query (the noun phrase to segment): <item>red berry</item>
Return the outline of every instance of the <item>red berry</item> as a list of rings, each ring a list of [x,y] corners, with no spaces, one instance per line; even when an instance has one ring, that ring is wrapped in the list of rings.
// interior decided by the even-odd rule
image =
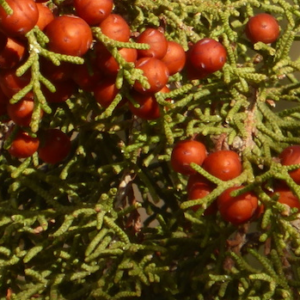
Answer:
[[[218,197],[217,201],[219,210],[221,215],[224,220],[229,222],[235,225],[239,225],[244,223],[250,220],[254,215],[257,209],[258,205],[258,200],[256,196],[251,192],[247,192],[235,197],[231,196],[231,192],[245,187],[240,186],[238,187],[232,187],[226,190]]]
[[[288,205],[291,208],[298,208],[299,212],[300,210],[300,201],[296,195],[287,187],[285,188],[280,187],[275,189],[273,194],[272,195],[276,194],[275,193],[279,195],[279,197],[278,202],[284,204]]]
[[[239,156],[236,152],[228,150],[221,150],[210,154],[207,157],[204,161],[202,166],[207,172],[220,179],[225,181],[230,180],[240,175],[242,171],[242,166],[241,161]]]
[[[167,65],[169,72],[170,75],[174,75],[176,73],[181,71],[185,65],[186,59],[186,54],[183,48],[179,43],[172,41],[168,41],[168,45],[166,54],[164,56],[161,60]]]
[[[101,49],[96,49],[96,55],[95,62],[99,70],[104,72],[106,76],[116,77],[119,70],[120,70],[120,66],[119,64],[107,49],[100,44],[98,48],[100,48]],[[135,63],[137,59],[137,50],[132,48],[122,48],[118,50],[118,51],[120,55],[126,62],[130,62]]]
[[[193,140],[185,140],[177,143],[174,147],[171,156],[171,165],[174,171],[187,175],[195,174],[197,172],[191,168],[190,163],[194,163],[201,166],[203,162],[206,157],[207,153],[205,145],[200,142]]]
[[[226,61],[227,54],[226,50],[222,44],[212,39],[208,38],[204,38],[193,45],[189,52],[189,59],[192,66],[196,69],[204,73],[212,73],[222,69]]]
[[[248,39],[253,43],[262,42],[267,44],[272,43],[276,41],[279,35],[280,31],[279,25],[277,21],[272,15],[265,13],[261,13],[250,18],[246,26],[245,32]]]
[[[7,42],[4,48],[0,53],[0,68],[3,69],[10,69],[15,67],[25,58],[26,52],[25,45],[23,42],[13,38],[7,38]]]
[[[109,14],[107,18],[106,18],[101,22],[99,26],[101,29],[102,33],[109,37],[111,39],[122,42],[128,42],[130,37],[130,28],[128,24],[125,19],[121,16],[117,14]]]
[[[204,176],[199,173],[195,173],[191,175],[190,175],[188,179],[187,186],[187,190],[189,191],[193,186],[199,182],[209,182]]]
[[[113,0],[74,0],[74,4],[73,4],[78,15],[80,17],[86,21],[89,25],[99,25],[101,21],[102,21],[111,13],[113,6]]]
[[[38,9],[36,3],[32,0],[5,0],[10,7],[13,11],[12,15],[8,15],[0,4],[0,28],[2,32],[11,37],[23,36],[31,30],[37,23],[39,14]]]
[[[38,3],[36,4],[39,12],[39,17],[36,25],[38,26],[40,30],[44,30],[47,25],[54,20],[54,15],[52,11],[46,5],[42,3]]]
[[[281,160],[281,164],[283,165],[290,166],[288,165],[300,164],[300,145],[293,145],[295,146],[290,146],[284,149],[279,156],[279,157]],[[300,184],[300,168],[289,172],[291,178],[298,184]]]
[[[133,114],[143,119],[148,120],[153,120],[159,118],[160,116],[159,104],[158,104],[154,95],[155,94],[146,94],[144,95],[134,91],[135,92],[132,92],[131,96],[136,103],[139,104],[139,107],[135,107],[130,101],[128,102],[129,108]]]
[[[76,16],[70,15],[64,15],[56,18],[46,26],[45,30],[45,34],[49,37],[48,49],[51,51],[62,54],[74,56],[83,56],[89,49],[92,43],[93,38],[91,30],[88,24],[82,19]]]
[[[84,65],[76,65],[73,69],[73,71],[72,78],[77,85],[83,90],[88,91],[92,91],[94,87],[98,84],[102,78],[103,75],[97,70],[93,70],[96,69],[92,67],[92,70],[89,70],[89,68],[87,64],[82,64]]]
[[[116,86],[115,82],[116,81],[109,78],[108,78],[99,82],[99,84],[95,86],[93,90],[94,96],[96,100],[102,107],[107,108],[112,102],[115,98],[119,91]]]
[[[136,67],[137,69],[141,69],[143,71],[143,75],[147,78],[150,85],[150,88],[146,89],[143,87],[139,81],[136,81],[133,86],[134,89],[140,93],[144,94],[149,93],[155,93],[159,91],[167,84],[169,76],[169,72],[167,66],[160,60],[155,58],[145,57],[144,58],[140,58],[136,63]]]
[[[159,59],[163,58],[167,51],[168,43],[163,33],[156,29],[152,28],[148,28],[140,34],[137,39],[138,44],[139,43],[144,43],[149,45],[151,49],[142,50],[138,50],[138,53],[139,57],[154,57]]]
[[[203,177],[202,179],[195,181],[192,186],[188,189],[188,199],[191,200],[195,200],[203,198],[211,193],[215,186]],[[218,202],[214,201],[204,210],[204,215],[211,215],[216,213],[218,208],[216,203]],[[195,211],[196,211],[201,207],[198,205],[196,205],[190,208]],[[202,176],[198,173],[194,174],[196,175],[192,175],[189,177],[200,175],[200,179],[201,177]]]
[[[19,131],[16,136],[12,142],[10,147],[8,150],[11,155],[18,158],[26,158],[31,156],[36,152],[38,148],[40,143],[38,138],[31,137],[28,133],[23,131]]]
[[[23,98],[23,99],[14,104],[8,103],[7,108],[7,113],[14,123],[20,126],[29,126],[32,118],[32,114],[34,109],[34,100],[30,99]],[[43,111],[41,111],[41,116],[40,114],[41,118],[43,114]]]
[[[13,68],[13,69],[0,70],[0,86],[4,94],[9,98],[10,98],[30,83],[31,78],[31,74],[29,71],[25,72],[22,76],[17,76],[16,73],[17,68]],[[27,98],[31,98],[33,97],[32,92],[29,92],[26,96]]]
[[[61,161],[66,158],[70,151],[71,147],[71,143],[70,139],[67,134],[58,129],[49,129],[44,132],[41,140],[42,142],[38,152],[39,157],[45,162],[51,164],[55,164]]]

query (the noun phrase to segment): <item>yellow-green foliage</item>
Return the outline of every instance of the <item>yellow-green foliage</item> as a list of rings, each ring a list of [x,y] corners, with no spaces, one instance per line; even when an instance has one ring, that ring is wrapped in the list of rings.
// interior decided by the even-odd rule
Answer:
[[[80,90],[64,103],[57,105],[48,104],[40,88],[44,85],[50,90],[55,91],[55,85],[40,73],[40,58],[45,57],[57,65],[64,60],[78,65],[83,63],[83,58],[60,55],[47,50],[47,37],[36,27],[27,34],[29,57],[18,69],[19,76],[29,69],[32,75],[31,83],[11,99],[12,103],[18,102],[30,89],[35,93],[35,107],[34,116],[28,130],[30,134],[38,134],[41,129],[58,127],[73,137],[71,153],[65,161],[54,166],[43,164],[36,155],[21,161],[11,157],[7,151],[10,141],[3,143],[0,160],[0,299],[18,300],[35,299],[67,300],[94,299],[193,300],[244,299],[300,299],[300,237],[299,214],[292,209],[288,214],[285,207],[269,194],[278,180],[284,181],[300,200],[300,188],[290,177],[288,172],[300,166],[282,166],[275,158],[288,145],[300,144],[299,129],[300,122],[299,105],[300,83],[296,74],[300,69],[300,60],[290,58],[290,50],[300,38],[300,1],[267,0],[115,0],[114,12],[123,15],[130,25],[132,32],[139,32],[148,27],[164,26],[167,39],[180,42],[187,51],[189,45],[206,36],[221,41],[227,52],[227,61],[223,69],[202,80],[189,81],[184,71],[170,78],[171,93],[155,95],[160,106],[161,118],[149,122],[132,116],[127,106],[117,107],[122,98],[127,96],[131,86],[137,79],[147,86],[147,79],[131,64],[126,62],[116,50],[121,47],[148,48],[146,44],[116,42],[103,35],[99,28],[92,28],[94,39],[102,41],[122,67],[117,76],[118,95],[107,109],[100,107],[90,93]],[[214,177],[196,165],[192,167],[217,185],[211,194],[199,200],[189,202],[186,191],[187,177],[175,173],[170,167],[170,156],[174,142],[199,135],[210,152],[216,142],[222,140],[225,146],[238,152],[243,160],[243,173],[235,179],[225,182]],[[204,208],[229,187],[242,184],[255,193],[265,208],[263,216],[249,224],[236,227],[222,220],[219,214],[206,217],[202,215]],[[245,25],[251,16],[259,12],[268,12],[278,18],[281,28],[280,39],[271,45],[261,43],[251,44],[244,35]],[[52,2],[60,8],[60,13],[71,13],[73,8],[64,8],[61,0]],[[284,101],[295,105],[284,110],[280,104]],[[189,208],[196,204],[204,206],[195,213]],[[6,123],[2,123],[3,141],[7,128]],[[40,108],[46,113],[40,123]],[[173,98],[173,103],[167,102],[166,98]],[[5,0],[0,2],[7,9]]]

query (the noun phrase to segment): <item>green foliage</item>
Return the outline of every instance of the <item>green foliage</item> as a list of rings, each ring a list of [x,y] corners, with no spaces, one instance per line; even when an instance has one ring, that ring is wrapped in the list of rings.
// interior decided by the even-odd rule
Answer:
[[[18,69],[18,76],[30,70],[32,78],[29,84],[11,98],[11,103],[17,102],[31,89],[35,95],[35,109],[28,133],[36,135],[41,129],[58,127],[73,137],[71,153],[63,163],[52,166],[42,163],[36,155],[21,161],[10,156],[6,149],[11,141],[7,139],[0,155],[0,299],[22,300],[31,299],[97,299],[101,300],[132,299],[182,300],[209,299],[300,299],[300,215],[293,210],[289,211],[270,194],[278,180],[283,180],[300,199],[300,188],[290,177],[288,172],[300,166],[282,166],[275,158],[287,145],[300,144],[299,132],[300,116],[298,107],[300,86],[296,76],[300,69],[299,59],[291,60],[290,49],[299,39],[300,1],[266,0],[208,0],[115,0],[115,12],[125,16],[133,32],[139,32],[150,26],[163,26],[167,39],[180,42],[187,51],[190,44],[206,37],[217,39],[225,46],[228,56],[224,68],[202,80],[188,80],[185,71],[170,78],[172,89],[170,93],[156,93],[161,115],[157,120],[148,121],[132,116],[127,106],[117,107],[123,96],[128,96],[131,85],[138,79],[145,87],[149,84],[142,73],[124,60],[116,49],[123,47],[147,49],[145,44],[115,42],[102,34],[100,28],[93,28],[94,39],[102,42],[122,67],[117,75],[117,84],[120,91],[108,108],[99,107],[91,94],[80,90],[64,103],[50,106],[41,91],[43,85],[53,92],[56,86],[40,73],[40,58],[44,57],[58,65],[64,61],[80,65],[84,59],[53,53],[47,50],[47,37],[36,27],[27,34],[29,57]],[[199,136],[210,151],[223,147],[237,151],[242,156],[244,171],[239,177],[226,182],[214,177],[197,165],[193,165],[194,169],[217,186],[206,198],[190,201],[186,191],[187,178],[174,172],[169,163],[173,145],[176,141]],[[222,220],[219,215],[203,216],[204,209],[229,187],[244,184],[244,191],[254,191],[265,208],[264,215],[250,223],[235,227]],[[261,43],[251,44],[244,35],[244,29],[249,17],[258,12],[268,12],[280,20],[281,32],[279,40],[271,45]],[[282,101],[296,105],[284,109],[276,108]],[[203,206],[196,213],[189,208],[196,204]],[[3,137],[8,126],[1,122]],[[62,1],[54,1],[64,13]],[[1,5],[9,12],[5,1],[0,1]],[[40,121],[40,109],[46,113]]]

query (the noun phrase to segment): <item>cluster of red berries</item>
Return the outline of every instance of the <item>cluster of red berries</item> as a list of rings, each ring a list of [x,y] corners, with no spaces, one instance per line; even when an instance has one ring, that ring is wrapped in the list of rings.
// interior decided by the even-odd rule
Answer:
[[[53,64],[49,58],[40,57],[40,73],[55,86],[55,92],[50,92],[46,86],[40,86],[48,104],[64,102],[72,96],[78,88],[92,93],[99,104],[105,108],[109,106],[119,91],[116,85],[116,79],[120,66],[105,45],[100,42],[93,43],[93,36],[90,26],[99,26],[102,33],[111,39],[122,42],[129,42],[131,35],[130,27],[126,20],[120,15],[112,13],[113,1],[109,0],[94,1],[86,0],[75,0],[69,3],[74,6],[76,15],[66,15],[56,16],[55,10],[50,10],[48,6],[41,1],[25,0],[21,2],[14,0],[6,0],[13,12],[11,16],[0,6],[0,43],[0,101],[1,115],[8,115],[13,122],[21,127],[20,131],[12,142],[9,152],[15,157],[24,158],[31,156],[38,149],[42,149],[39,138],[32,136],[27,129],[30,126],[35,105],[34,93],[30,91],[19,101],[13,104],[9,102],[12,97],[31,82],[31,74],[28,70],[21,76],[16,76],[16,71],[21,64],[28,56],[29,51],[24,37],[34,26],[38,26],[49,39],[47,50],[65,55],[85,57],[85,63],[79,66],[64,62],[58,66]],[[186,60],[186,53],[181,45],[173,41],[168,41],[162,32],[155,28],[147,28],[136,37],[134,42],[149,44],[149,50],[138,50],[130,48],[118,49],[119,55],[128,63],[134,63],[135,68],[142,70],[150,86],[146,90],[139,81],[135,81],[128,96],[132,101],[128,101],[128,105],[133,114],[145,119],[157,119],[160,115],[160,110],[154,94],[160,91],[166,93],[170,91],[167,86],[168,78],[184,68]],[[226,50],[220,63],[211,60],[211,45],[218,44],[223,49],[222,45],[210,38],[195,44],[189,57],[191,61],[197,60],[198,66],[195,61],[195,69],[209,68],[209,72],[220,69],[226,61]],[[39,154],[46,162],[58,162],[63,159],[46,158]],[[63,142],[69,137],[61,138],[61,147],[71,144]],[[199,55],[198,51],[204,44],[204,54]],[[40,120],[45,113],[40,109]]]
[[[7,3],[14,12],[9,16],[1,6],[0,9],[0,89],[0,114],[8,116],[12,126],[7,135],[8,140],[13,138],[8,150],[11,155],[18,158],[26,158],[31,156],[37,151],[40,158],[44,161],[48,163],[54,164],[61,161],[69,154],[71,147],[71,142],[69,136],[57,128],[48,128],[38,133],[38,136],[32,134],[28,128],[31,122],[32,115],[34,108],[34,96],[33,92],[28,92],[18,103],[12,104],[9,101],[17,92],[30,83],[31,77],[29,71],[19,78],[16,74],[17,69],[28,56],[29,51],[24,37],[34,26],[38,26],[40,30],[44,30],[46,26],[54,20],[54,13],[44,4],[35,2],[46,2],[42,1],[22,0],[24,1],[6,0]],[[18,132],[13,131],[14,125],[19,125]],[[42,118],[43,111],[39,112]]]
[[[70,98],[78,88],[92,93],[99,104],[106,108],[112,103],[119,91],[116,85],[116,78],[120,68],[119,64],[105,45],[100,42],[93,43],[93,35],[90,26],[98,26],[103,34],[116,41],[123,42],[129,42],[132,36],[129,24],[122,16],[113,13],[113,0],[74,0],[69,2],[75,9],[74,15],[65,15],[57,16],[55,10],[50,10],[47,5],[39,2],[48,2],[40,0],[5,0],[14,12],[10,16],[0,5],[0,115],[8,115],[14,123],[24,129],[19,131],[9,150],[11,154],[19,158],[24,158],[30,156],[39,149],[39,154],[44,146],[39,146],[39,139],[30,135],[26,129],[30,125],[35,103],[34,94],[31,90],[16,104],[9,103],[9,99],[31,82],[31,74],[27,72],[19,78],[16,74],[16,70],[27,57],[29,52],[24,37],[36,25],[50,39],[46,46],[49,51],[66,55],[84,57],[86,63],[78,66],[68,63],[62,63],[58,66],[54,65],[48,58],[40,57],[40,70],[42,75],[54,84],[56,91],[51,93],[43,84],[41,89],[48,103],[61,103]],[[147,28],[133,39],[137,43],[149,44],[149,49],[139,50],[128,48],[118,49],[119,55],[128,63],[133,63],[136,69],[140,69],[147,80],[150,87],[146,88],[138,81],[134,82],[128,95],[129,101],[124,100],[121,104],[127,102],[130,109],[134,115],[147,120],[155,119],[160,116],[160,110],[154,94],[160,92],[166,93],[170,91],[167,85],[170,76],[182,71],[185,67],[189,79],[200,79],[221,69],[225,64],[227,55],[226,50],[220,42],[209,38],[200,39],[186,53],[179,43],[167,40],[162,30],[155,28]],[[279,36],[279,27],[275,18],[267,14],[260,14],[249,19],[245,32],[252,43],[260,41],[267,43],[273,43]],[[70,139],[57,128],[55,132],[60,135],[61,147],[68,145],[67,149],[64,153],[70,151]],[[49,159],[40,154],[40,157],[47,162],[57,162],[66,157],[66,153],[60,159]],[[210,155],[204,160],[209,161]],[[40,115],[41,119],[43,115],[42,109]],[[42,144],[47,146],[47,141]]]
[[[240,157],[236,152],[229,150],[221,150],[213,152],[208,155],[204,144],[195,140],[184,140],[177,143],[174,147],[171,156],[171,165],[174,171],[189,176],[187,187],[188,199],[191,200],[201,199],[209,194],[216,188],[215,184],[211,182],[193,169],[189,164],[194,163],[200,166],[211,175],[223,181],[228,181],[237,177],[242,173],[243,169]],[[251,191],[246,192],[236,196],[231,195],[232,192],[244,188],[244,185],[230,187],[226,190],[204,211],[204,215],[211,215],[219,211],[223,219],[235,225],[239,225],[257,217],[264,211],[263,205],[259,205],[258,199],[255,193]],[[278,201],[283,204],[287,204],[291,208],[298,208],[300,211],[300,201],[286,185],[281,184],[276,187],[270,196],[274,196],[276,192],[279,197]],[[283,150],[279,157],[282,165],[290,165],[300,163],[300,146],[291,146]],[[290,172],[291,178],[298,184],[300,184],[300,168]],[[191,207],[195,211],[199,209],[198,205]]]
[[[191,168],[190,164],[194,163],[200,166],[206,171],[215,177],[224,181],[232,180],[241,174],[243,169],[239,155],[235,152],[230,150],[221,150],[208,154],[205,145],[200,142],[193,140],[185,140],[178,143],[174,146],[171,157],[171,164],[174,171],[189,176],[187,187],[188,195],[188,200],[193,200],[200,199],[206,196],[214,190],[217,186]],[[259,205],[258,197],[252,192],[246,192],[234,197],[230,195],[234,191],[244,188],[244,186],[234,186],[224,191],[204,212],[204,215],[208,215],[215,214],[218,210],[223,219],[235,225],[239,225],[257,217],[262,213],[264,209],[263,205]],[[203,39],[195,44],[188,52],[187,66],[189,71],[188,75],[190,79],[200,79],[222,68],[226,60],[226,51],[224,47],[216,41],[209,39]],[[263,13],[250,18],[246,26],[245,32],[248,39],[253,43],[262,42],[267,44],[275,42],[279,36],[280,30],[277,20],[273,16]],[[300,211],[300,201],[287,186],[283,185],[277,187],[270,196],[277,195],[280,203],[286,204],[292,208],[297,207]],[[300,146],[292,146],[284,150],[280,156],[282,165],[288,165],[300,163]],[[296,183],[300,184],[300,168],[289,173]],[[202,60],[206,50],[212,54],[209,60]],[[191,207],[194,211],[198,210],[200,206],[195,206]]]

